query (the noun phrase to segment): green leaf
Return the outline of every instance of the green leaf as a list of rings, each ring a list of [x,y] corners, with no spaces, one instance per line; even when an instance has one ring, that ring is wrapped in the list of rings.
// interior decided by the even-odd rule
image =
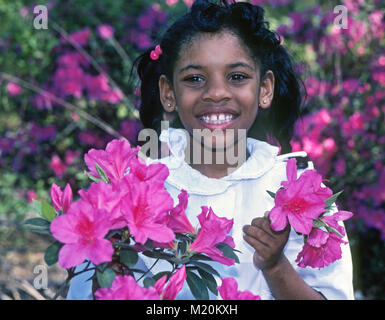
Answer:
[[[102,180],[100,179],[99,179],[93,176],[88,173],[86,173],[89,178],[93,181],[97,183],[98,182]]]
[[[97,272],[97,279],[98,283],[101,288],[110,288],[112,283],[114,280],[116,276],[116,274],[113,269],[109,268],[107,268],[102,272],[101,273],[98,269]]]
[[[219,273],[211,266],[208,264],[197,261],[190,261],[190,264],[194,264],[192,265],[197,266],[198,270],[204,270],[204,271],[217,276],[220,277]]]
[[[33,207],[38,213],[41,217],[43,217],[42,212],[42,206],[41,201],[39,201],[35,199],[33,199],[33,205],[32,205]]]
[[[54,265],[58,260],[58,256],[59,252],[63,245],[63,244],[57,241],[53,243],[46,249],[44,259],[47,265],[50,266]]]
[[[274,199],[275,199],[276,194],[268,190],[266,190],[267,193]]]
[[[218,286],[216,281],[213,275],[201,269],[198,269],[198,273],[199,273],[201,277],[206,283],[207,288],[213,293],[213,294],[218,295],[218,291],[217,288]]]
[[[332,196],[325,200],[325,203],[326,211],[331,208],[331,207],[335,202],[339,196],[343,191],[344,190],[342,190],[338,192],[332,195]]]
[[[146,251],[142,253],[144,255],[151,258],[169,260],[173,260],[176,258],[173,255],[169,254],[159,251]]]
[[[102,168],[95,162],[95,167],[98,173],[102,180],[108,184],[110,183],[108,176],[106,174]]]
[[[205,281],[193,272],[189,270],[186,270],[187,278],[186,276],[186,281],[192,293],[196,300],[208,300],[209,298],[208,290]]]
[[[41,211],[42,217],[48,220],[48,221],[52,221],[55,217],[56,219],[56,213],[54,209],[50,204],[45,201],[42,201],[41,204]]]
[[[143,284],[145,288],[150,288],[148,287],[155,286],[153,285],[157,282],[156,281],[155,279],[151,277],[148,277],[143,280]]]
[[[138,254],[135,250],[131,249],[125,249],[120,251],[120,261],[128,267],[132,267],[137,263],[138,259]]]
[[[171,274],[171,272],[169,271],[162,271],[158,273],[153,276],[152,278],[156,281],[158,280],[165,275],[167,275],[167,281],[170,278]]]
[[[236,263],[239,263],[239,259],[237,255],[235,253],[233,248],[227,244],[225,243],[220,243],[216,245],[216,249],[217,248],[222,252],[225,257],[235,260]]]
[[[28,219],[20,224],[24,228],[37,233],[44,234],[50,234],[50,222],[45,219],[39,218],[30,218],[32,219]]]

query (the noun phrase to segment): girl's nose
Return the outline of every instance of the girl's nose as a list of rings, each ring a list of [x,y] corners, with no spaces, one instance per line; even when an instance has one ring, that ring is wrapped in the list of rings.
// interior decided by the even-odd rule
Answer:
[[[219,102],[225,99],[229,99],[230,98],[230,94],[225,81],[224,79],[211,79],[211,80],[207,82],[206,90],[204,92],[202,96],[202,99],[206,101]]]

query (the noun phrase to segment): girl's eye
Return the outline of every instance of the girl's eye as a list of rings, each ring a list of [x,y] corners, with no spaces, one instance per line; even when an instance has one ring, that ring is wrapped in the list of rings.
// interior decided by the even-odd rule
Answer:
[[[235,81],[240,81],[244,80],[248,78],[247,76],[243,74],[237,74],[239,73],[235,74],[234,74],[230,76],[230,80]]]
[[[183,80],[185,81],[193,83],[199,83],[203,81],[203,78],[199,76],[190,76],[192,77],[188,77]]]

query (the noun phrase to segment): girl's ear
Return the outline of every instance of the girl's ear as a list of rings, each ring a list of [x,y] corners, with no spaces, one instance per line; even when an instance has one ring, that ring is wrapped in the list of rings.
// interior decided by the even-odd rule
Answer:
[[[172,87],[169,81],[165,75],[161,75],[159,79],[159,85],[160,99],[164,109],[167,112],[172,112],[174,111],[176,106],[176,102],[174,92]]]
[[[270,70],[268,70],[265,74],[263,78],[262,82],[260,85],[259,105],[262,109],[266,109],[269,108],[273,99],[274,93],[274,84],[275,80],[274,73]]]

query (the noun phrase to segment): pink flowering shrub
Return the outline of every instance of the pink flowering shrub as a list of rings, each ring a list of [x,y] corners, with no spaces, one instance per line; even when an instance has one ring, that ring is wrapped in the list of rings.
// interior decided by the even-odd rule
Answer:
[[[46,250],[45,259],[49,266],[57,262],[61,268],[67,269],[69,280],[76,275],[75,268],[87,261],[87,266],[80,273],[91,270],[95,270],[92,280],[95,284],[94,297],[101,300],[124,299],[174,300],[186,281],[192,293],[198,299],[209,299],[208,290],[218,295],[216,279],[212,276],[219,273],[207,261],[216,261],[228,266],[239,262],[235,252],[233,239],[229,235],[234,221],[216,215],[210,207],[202,207],[198,218],[201,228],[193,228],[186,214],[189,195],[184,189],[178,196],[179,203],[175,205],[172,198],[165,188],[165,182],[169,173],[168,168],[160,163],[146,164],[138,155],[140,148],[132,148],[126,140],[114,140],[108,143],[104,150],[91,149],[83,156],[88,169],[85,173],[92,181],[88,188],[77,191],[80,199],[74,199],[71,187],[67,184],[63,192],[57,184],[52,184],[50,194],[53,205],[35,200],[34,206],[42,217],[27,220],[24,224],[34,231],[52,235],[56,241]],[[136,265],[139,259],[151,264],[156,264],[158,260],[165,260],[172,264],[173,271],[163,270],[152,276],[147,275],[151,269],[139,269]]]
[[[307,170],[297,178],[297,167],[295,158],[291,158],[287,162],[286,172],[287,176],[287,181],[282,181],[280,189],[274,194],[270,193],[274,198],[275,205],[270,212],[269,216],[271,224],[271,228],[276,231],[281,231],[289,224],[299,234],[304,235],[305,243],[302,250],[298,255],[296,261],[300,267],[323,268],[341,258],[341,244],[348,243],[342,239],[345,235],[345,228],[337,223],[352,217],[353,213],[346,211],[341,211],[334,213],[331,217],[325,214],[333,210],[333,205],[335,201],[340,193],[334,195],[329,188],[322,186],[322,176],[314,170]]]

